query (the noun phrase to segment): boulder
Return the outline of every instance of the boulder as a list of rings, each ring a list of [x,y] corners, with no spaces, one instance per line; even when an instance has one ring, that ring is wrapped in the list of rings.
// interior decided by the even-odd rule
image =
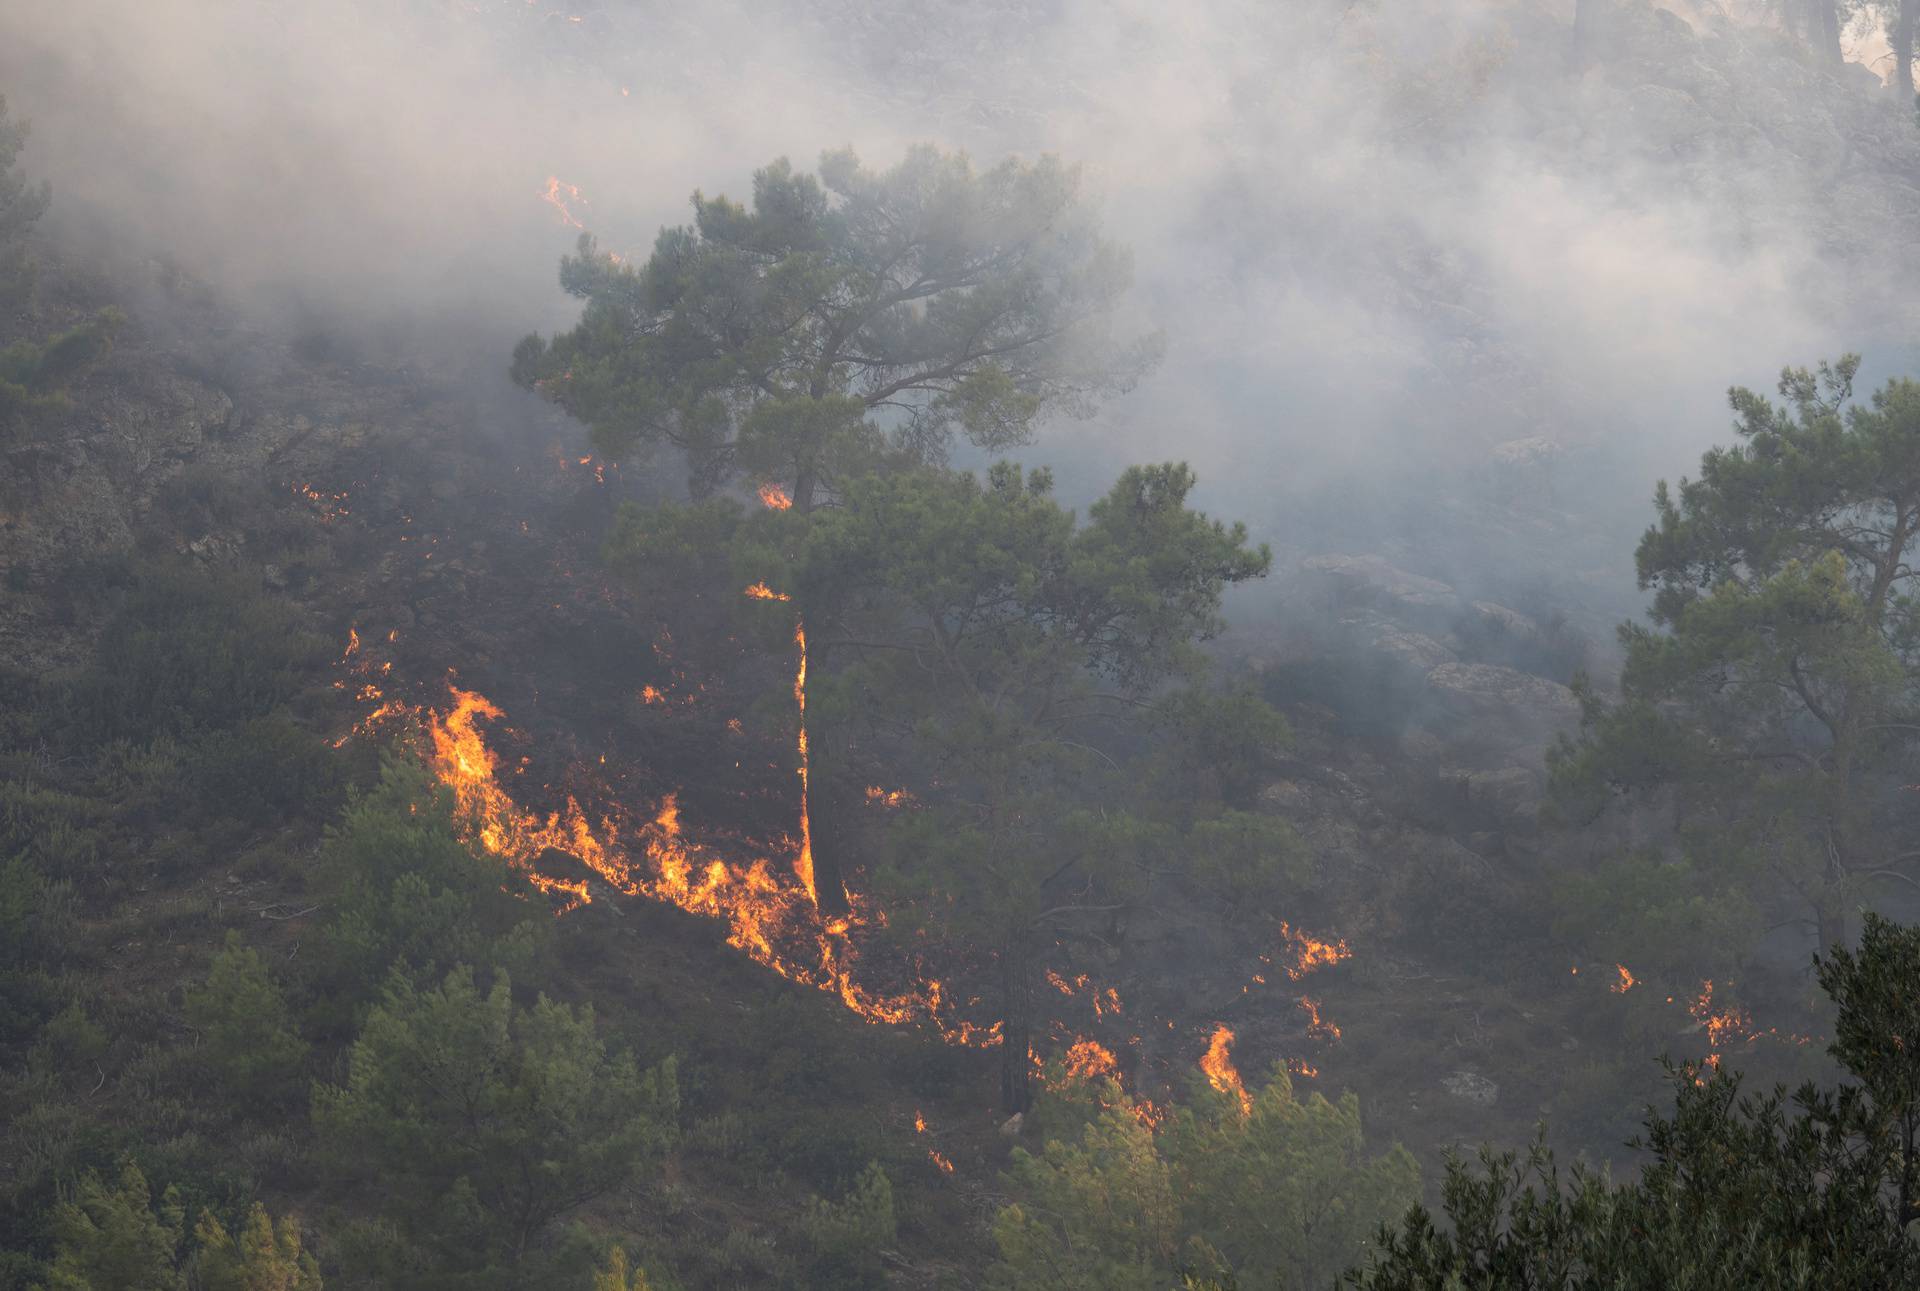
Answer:
[[[1427,685],[1442,699],[1469,716],[1502,717],[1556,728],[1577,721],[1581,709],[1572,691],[1564,685],[1511,668],[1494,665],[1459,663],[1440,664],[1427,674]]]
[[[1483,1107],[1491,1107],[1498,1100],[1499,1088],[1496,1083],[1477,1073],[1467,1070],[1459,1070],[1444,1078],[1441,1083],[1447,1093],[1466,1102]]]
[[[1449,584],[1402,570],[1376,555],[1331,554],[1307,558],[1299,564],[1302,572],[1319,579],[1344,599],[1373,604],[1389,612],[1397,611],[1417,615],[1452,609],[1460,600]]]

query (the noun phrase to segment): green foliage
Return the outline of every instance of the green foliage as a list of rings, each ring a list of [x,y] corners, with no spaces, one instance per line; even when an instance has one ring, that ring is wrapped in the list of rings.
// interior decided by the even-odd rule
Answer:
[[[1868,912],[1857,953],[1838,946],[1827,956],[1815,958],[1819,983],[1839,1008],[1830,1051],[1861,1083],[1872,1102],[1879,1139],[1892,1159],[1886,1168],[1894,1174],[1895,1213],[1903,1223],[1920,1217],[1920,1046],[1920,929],[1903,927]]]
[[[1276,1068],[1268,1085],[1252,1093],[1251,1113],[1243,1114],[1235,1098],[1196,1084],[1194,1102],[1176,1112],[1163,1152],[1175,1165],[1190,1271],[1217,1276],[1230,1273],[1247,1285],[1307,1286],[1321,1284],[1349,1262],[1383,1217],[1399,1213],[1419,1196],[1419,1170],[1411,1155],[1397,1144],[1375,1158],[1365,1156],[1358,1098],[1349,1091],[1332,1103],[1316,1092],[1300,1102],[1284,1069]]]
[[[0,306],[23,301],[31,290],[32,274],[25,247],[26,238],[49,205],[50,195],[46,184],[33,185],[15,170],[18,156],[26,141],[28,130],[27,122],[9,120],[5,98],[0,95]]]
[[[649,1291],[650,1285],[643,1269],[636,1266],[630,1268],[625,1250],[616,1244],[609,1254],[606,1265],[594,1274],[591,1291]]]
[[[118,309],[107,308],[86,323],[37,341],[21,340],[0,348],[0,431],[11,430],[35,417],[63,411],[71,405],[65,387],[105,358],[111,349],[113,340],[126,318]]]
[[[1251,812],[1226,809],[1196,819],[1184,836],[1182,848],[1186,853],[1186,872],[1202,890],[1216,894],[1235,909],[1258,909],[1271,906],[1300,891],[1310,877],[1309,857],[1294,828],[1283,819]]]
[[[55,1208],[52,1225],[57,1246],[46,1291],[258,1291],[321,1291],[322,1283],[314,1257],[302,1252],[299,1222],[289,1216],[275,1223],[262,1205],[253,1204],[238,1238],[231,1236],[212,1211],[202,1211],[191,1243],[185,1242],[185,1209],[177,1189],[171,1188],[155,1204],[145,1174],[130,1161],[122,1165],[117,1182],[110,1184],[91,1170],[80,1179],[74,1198]]]
[[[870,1161],[843,1198],[833,1202],[817,1197],[810,1199],[800,1223],[814,1254],[807,1271],[807,1286],[823,1288],[877,1288],[887,1285],[879,1253],[893,1244],[897,1233],[892,1185],[880,1163]]]
[[[628,1054],[610,1054],[596,1032],[592,1009],[575,1010],[540,997],[531,1009],[515,1008],[504,973],[481,995],[470,969],[458,967],[432,990],[420,990],[396,977],[350,1051],[346,1084],[315,1089],[314,1121],[346,1178],[376,1190],[399,1231],[384,1276],[419,1286],[467,1286],[467,1275],[499,1276],[530,1255],[554,1219],[624,1183],[671,1144],[678,1101],[672,1060],[642,1075]]]
[[[104,1029],[90,1017],[80,1001],[72,1000],[41,1027],[29,1056],[29,1066],[43,1071],[58,1072],[90,1071],[95,1063],[105,1055],[109,1040]]]
[[[25,855],[16,855],[0,863],[0,969],[15,969],[49,958],[67,921],[61,917],[68,885],[50,882]]]
[[[0,436],[15,429],[33,417],[62,410],[68,405],[65,386],[108,354],[114,335],[126,320],[119,310],[108,308],[88,322],[44,339],[21,339],[0,346]],[[35,275],[25,242],[51,199],[45,182],[35,187],[14,169],[27,135],[27,123],[9,121],[4,97],[0,95],[0,317],[12,314],[31,300]]]
[[[818,176],[796,172],[784,158],[755,173],[751,207],[695,193],[693,226],[663,229],[646,264],[634,266],[599,251],[589,235],[561,266],[561,285],[586,303],[579,325],[550,342],[529,335],[515,350],[512,376],[590,423],[598,449],[613,456],[665,442],[686,454],[696,492],[710,489],[735,471],[794,483],[793,502],[803,515],[813,508],[816,488],[832,488],[887,461],[939,460],[956,434],[992,451],[1026,442],[1036,417],[1051,404],[1078,410],[1097,391],[1123,387],[1155,354],[1151,339],[1111,354],[1102,327],[1132,273],[1127,255],[1103,241],[1078,194],[1078,174],[1050,157],[976,172],[966,155],[921,146],[890,171],[871,172],[849,150],[823,154]]]
[[[1758,1287],[1763,1288],[1887,1287],[1913,1285],[1920,1272],[1920,1249],[1906,1233],[1913,1214],[1915,1093],[1920,1087],[1920,1014],[1913,988],[1920,975],[1920,934],[1869,915],[1858,951],[1837,950],[1816,962],[1820,980],[1840,1009],[1831,1051],[1859,1082],[1828,1091],[1808,1082],[1789,1099],[1783,1087],[1762,1095],[1741,1095],[1739,1077],[1688,1066],[1668,1069],[1674,1092],[1671,1115],[1648,1109],[1641,1146],[1649,1157],[1636,1178],[1622,1184],[1578,1165],[1565,1177],[1541,1142],[1523,1157],[1482,1148],[1477,1171],[1452,1158],[1443,1192],[1446,1227],[1416,1206],[1399,1227],[1383,1229],[1378,1250],[1345,1283],[1372,1291],[1524,1286],[1556,1291],[1590,1288]]]
[[[394,971],[421,981],[439,977],[459,962],[521,972],[542,961],[550,938],[550,921],[529,898],[530,886],[496,859],[477,852],[454,827],[452,795],[416,762],[393,760],[384,765],[377,785],[353,797],[329,833],[319,862],[320,880],[329,908],[321,957],[322,1011],[348,1009],[371,996]]]
[[[305,1058],[308,1048],[291,1023],[285,999],[258,952],[244,944],[237,932],[229,931],[224,949],[215,955],[204,983],[186,991],[185,1018],[201,1035],[201,1049],[209,1066],[233,1093],[250,1098],[270,1099],[286,1090]]]
[[[602,553],[608,565],[646,579],[653,589],[685,593],[723,587],[731,602],[738,589],[731,586],[729,552],[744,515],[741,507],[731,499],[716,498],[697,503],[644,508],[630,503],[622,505]]]
[[[1280,755],[1292,745],[1293,737],[1287,720],[1258,694],[1251,682],[1245,682],[1219,692],[1191,685],[1162,698],[1157,705],[1159,772],[1168,782],[1168,792],[1188,798],[1213,798],[1236,810],[1254,807],[1259,792],[1273,776]]]
[[[196,750],[189,774],[204,810],[256,825],[315,814],[330,806],[340,791],[343,777],[339,758],[316,734],[281,711],[205,737]]]
[[[1553,890],[1554,933],[1563,943],[1584,947],[1605,947],[1607,954],[1653,980],[1683,980],[1699,976],[1723,976],[1744,962],[1758,933],[1761,917],[1749,893],[1717,867],[1704,867],[1684,858],[1670,860],[1647,852],[1635,851],[1603,860],[1591,870],[1562,875]]]
[[[137,739],[230,728],[264,716],[293,699],[303,682],[327,661],[331,650],[287,604],[266,594],[252,578],[159,565],[141,572],[125,605],[102,634],[94,667],[77,689],[76,712],[85,734],[98,739],[123,734]]]
[[[1123,903],[1143,890],[1144,860],[1173,851],[1173,832],[1143,810],[1139,783],[1117,774],[1119,761],[1098,746],[1138,718],[1169,679],[1196,670],[1194,642],[1215,632],[1224,587],[1266,573],[1271,554],[1248,544],[1244,527],[1214,521],[1186,506],[1195,478],[1183,464],[1130,468],[1081,523],[1053,498],[1051,475],[1001,462],[984,477],[935,470],[864,478],[847,485],[841,505],[810,519],[789,578],[810,639],[809,685],[820,679],[829,698],[816,708],[810,746],[829,750],[842,741],[838,724],[904,741],[919,774],[946,789],[897,819],[874,885],[901,902],[897,921],[995,946],[1006,965],[1006,1101],[1014,1111],[1025,1105],[1026,946],[1043,929]],[[1223,817],[1201,842],[1238,882],[1281,853],[1281,833]],[[1242,773],[1283,730],[1275,715],[1256,711],[1219,743],[1219,762]]]
[[[290,1215],[275,1223],[263,1206],[254,1204],[237,1239],[230,1235],[211,1212],[203,1213],[195,1231],[199,1247],[195,1269],[197,1286],[206,1291],[322,1291],[322,1282],[315,1258],[303,1251],[299,1221]]]
[[[1009,1288],[1048,1286],[1065,1291],[1157,1291],[1166,1284],[1179,1248],[1178,1210],[1170,1168],[1156,1150],[1152,1133],[1118,1105],[1102,1110],[1083,1130],[1078,1143],[1050,1141],[1038,1156],[1016,1148],[1008,1183],[1022,1199],[1000,1210],[993,1227],[999,1261],[990,1272],[991,1285]]]
[[[49,1291],[184,1291],[186,1283],[175,1262],[184,1236],[184,1211],[172,1189],[154,1207],[147,1179],[130,1161],[122,1166],[117,1183],[110,1184],[91,1173],[81,1179],[74,1199],[57,1207],[52,1221],[59,1249],[51,1270]]]
[[[1920,623],[1910,591],[1912,547],[1920,532],[1920,382],[1892,380],[1864,403],[1851,401],[1858,358],[1782,374],[1783,408],[1744,388],[1729,393],[1742,443],[1703,455],[1700,478],[1655,490],[1656,518],[1635,553],[1642,586],[1654,591],[1650,626],[1622,625],[1626,658],[1619,702],[1611,707],[1584,690],[1585,724],[1579,740],[1564,741],[1551,759],[1556,796],[1575,817],[1595,815],[1619,795],[1664,794],[1679,810],[1685,866],[1658,877],[1667,895],[1649,911],[1657,921],[1677,924],[1736,887],[1753,887],[1747,871],[1757,868],[1771,880],[1759,892],[1764,902],[1797,901],[1823,946],[1844,940],[1846,912],[1879,883],[1913,860],[1898,814],[1887,810],[1912,752],[1920,678]]]
[[[1184,1277],[1217,1284],[1304,1286],[1320,1284],[1350,1262],[1381,1220],[1411,1204],[1419,1194],[1418,1167],[1398,1145],[1375,1157],[1365,1157],[1357,1099],[1350,1093],[1334,1104],[1317,1094],[1298,1102],[1284,1070],[1278,1070],[1244,1113],[1238,1100],[1196,1081],[1192,1099],[1158,1135],[1143,1123],[1119,1088],[1108,1083],[1097,1096],[1077,1142],[1050,1138],[1038,1156],[1016,1148],[1008,1182],[1017,1200],[999,1213],[993,1231],[1000,1258],[990,1274],[993,1286],[1162,1289]]]

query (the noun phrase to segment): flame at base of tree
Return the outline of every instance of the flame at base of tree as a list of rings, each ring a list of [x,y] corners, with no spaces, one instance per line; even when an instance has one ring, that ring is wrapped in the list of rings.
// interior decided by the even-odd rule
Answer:
[[[998,1044],[1001,1029],[943,1017],[941,984],[923,980],[913,989],[892,994],[868,990],[854,978],[859,955],[851,934],[871,920],[864,899],[850,895],[850,914],[823,924],[806,887],[782,881],[769,858],[736,863],[711,854],[686,836],[676,799],[669,795],[652,818],[635,822],[610,814],[592,821],[574,798],[544,817],[523,809],[499,786],[497,758],[485,742],[479,723],[500,720],[504,714],[484,696],[455,687],[449,711],[422,715],[431,749],[430,770],[453,792],[459,821],[476,844],[528,876],[535,886],[557,898],[563,912],[594,900],[592,883],[545,874],[535,863],[550,849],[573,855],[613,892],[667,902],[690,912],[727,923],[728,943],[782,976],[835,994],[848,1009],[875,1025],[926,1022],[951,1043],[982,1047]]]

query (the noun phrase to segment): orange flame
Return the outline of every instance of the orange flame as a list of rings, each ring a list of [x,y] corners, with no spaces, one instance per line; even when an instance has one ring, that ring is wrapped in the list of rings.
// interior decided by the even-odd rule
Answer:
[[[538,858],[550,848],[574,856],[616,893],[663,901],[728,924],[728,943],[782,976],[835,994],[848,1009],[872,1024],[929,1023],[949,1043],[988,1048],[1001,1042],[1002,1024],[986,1027],[946,1017],[937,981],[895,994],[874,993],[855,980],[858,951],[851,934],[874,920],[865,899],[849,895],[850,915],[823,924],[809,890],[781,882],[767,858],[730,864],[686,839],[676,798],[669,794],[650,821],[610,817],[591,821],[574,797],[545,817],[521,809],[498,785],[498,763],[479,730],[480,721],[500,721],[503,712],[481,695],[454,687],[448,713],[425,713],[433,774],[452,789],[461,825],[480,847],[528,875],[536,887],[556,896],[564,912],[594,899],[587,882],[554,878],[537,869]]]
[[[778,601],[788,601],[791,597],[787,594],[774,591],[762,580],[744,589],[744,594],[755,599]]]
[[[1224,1024],[1217,1024],[1206,1052],[1199,1061],[1199,1065],[1213,1088],[1222,1093],[1231,1093],[1238,1098],[1243,1115],[1251,1114],[1252,1101],[1230,1056],[1230,1047],[1235,1037],[1235,1032]]]
[[[1292,928],[1283,920],[1279,925],[1279,930],[1286,943],[1292,963],[1281,965],[1291,980],[1299,981],[1318,968],[1336,964],[1350,957],[1352,953],[1344,938],[1329,943]]]
[[[307,483],[297,483],[289,486],[292,492],[308,501],[316,509],[322,524],[331,524],[334,520],[352,514],[344,504],[350,496],[347,492],[327,493]]]
[[[568,204],[569,200],[579,203],[583,207],[588,205],[579,187],[559,180],[556,176],[549,176],[542,198],[557,211],[563,224],[569,227],[585,230],[586,225],[574,215]]]
[[[1624,994],[1638,984],[1635,976],[1622,964],[1615,964],[1618,975],[1618,981],[1608,988],[1613,994]]]
[[[1119,1068],[1115,1055],[1097,1041],[1084,1037],[1076,1040],[1068,1049],[1064,1059],[1067,1075],[1080,1079],[1092,1079],[1103,1076],[1117,1076]]]
[[[1309,1016],[1309,1034],[1322,1035],[1331,1040],[1338,1040],[1342,1033],[1338,1025],[1322,1018],[1318,1001],[1303,995],[1299,1000],[1299,1005]]]
[[[784,510],[791,508],[793,504],[791,497],[784,488],[774,483],[762,483],[758,489],[758,496],[763,505],[769,509]]]
[[[795,863],[796,874],[814,906],[818,910],[818,896],[815,885],[814,864],[811,848],[809,754],[805,716],[806,702],[807,642],[803,622],[796,620],[795,636],[798,652],[798,663],[793,690],[799,717],[797,747],[799,764],[798,773],[801,789],[800,820],[801,842],[800,851]]]

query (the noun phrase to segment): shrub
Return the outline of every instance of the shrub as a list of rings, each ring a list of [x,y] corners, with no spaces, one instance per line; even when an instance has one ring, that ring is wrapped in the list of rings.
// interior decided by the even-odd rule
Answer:
[[[233,1094],[268,1100],[288,1089],[309,1049],[292,1027],[284,997],[257,951],[243,944],[237,932],[229,931],[224,949],[214,957],[205,983],[186,992],[185,1017],[202,1035],[202,1051],[209,1067]]]
[[[522,973],[540,963],[548,951],[552,923],[530,899],[531,886],[493,857],[477,853],[454,828],[452,795],[416,763],[396,760],[384,764],[380,780],[371,790],[354,796],[329,834],[320,860],[320,878],[330,910],[322,947],[320,1022],[331,1025],[375,996],[395,971],[423,982],[443,975],[457,963]]]
[[[346,1084],[316,1088],[313,1116],[343,1179],[360,1179],[378,1190],[405,1246],[402,1262],[416,1270],[411,1285],[464,1285],[465,1274],[509,1269],[528,1255],[554,1219],[619,1185],[674,1139],[677,1095],[673,1060],[642,1074],[628,1054],[607,1052],[589,1007],[578,1012],[540,997],[531,1009],[515,1008],[504,973],[483,996],[470,969],[459,967],[434,989],[418,991],[402,976],[394,980],[350,1051]]]
[[[259,825],[277,818],[306,815],[329,804],[341,790],[342,776],[339,758],[316,735],[280,711],[205,738],[194,759],[190,775],[203,810]]]
[[[892,1188],[887,1175],[878,1162],[870,1162],[839,1201],[811,1198],[800,1222],[813,1253],[806,1284],[811,1287],[865,1288],[885,1286],[885,1277],[879,1254],[896,1239],[896,1220]]]
[[[194,1232],[199,1246],[195,1263],[196,1287],[201,1291],[321,1291],[322,1284],[315,1258],[303,1251],[299,1221],[289,1215],[275,1223],[263,1206],[255,1203],[237,1239],[230,1235],[211,1212],[203,1214]]]
[[[144,739],[156,734],[224,729],[264,715],[292,699],[306,675],[328,660],[329,646],[307,630],[293,607],[264,593],[255,580],[239,574],[216,575],[184,568],[151,567],[140,572],[130,597],[102,634],[94,667],[76,687],[74,709],[82,737],[104,738],[119,734]]]

